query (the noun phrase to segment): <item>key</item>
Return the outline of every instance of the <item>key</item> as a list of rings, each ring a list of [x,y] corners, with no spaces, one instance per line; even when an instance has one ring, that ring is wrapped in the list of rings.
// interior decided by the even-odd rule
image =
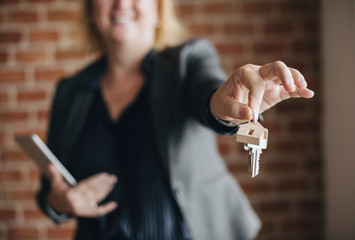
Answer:
[[[245,150],[249,150],[249,162],[248,160],[249,166],[249,173],[250,173],[252,178],[253,178],[258,175],[259,171],[259,167],[260,155],[262,153],[262,149],[259,146],[251,144],[244,143],[244,148]]]
[[[258,175],[259,171],[260,156],[262,152],[262,149],[266,149],[267,145],[268,133],[268,129],[264,128],[260,123],[256,122],[250,122],[245,124],[240,125],[236,137],[236,141],[244,143],[244,149],[249,151],[249,172],[253,178]]]

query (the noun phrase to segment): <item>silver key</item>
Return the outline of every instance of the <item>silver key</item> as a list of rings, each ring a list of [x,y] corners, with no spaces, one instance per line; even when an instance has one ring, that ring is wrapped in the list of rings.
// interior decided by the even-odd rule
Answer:
[[[250,122],[245,124],[240,125],[236,136],[236,141],[244,143],[244,149],[249,151],[249,172],[253,178],[258,175],[259,171],[259,167],[260,155],[262,153],[262,149],[267,149],[268,130],[259,123]]]
[[[244,149],[247,150],[249,150],[249,162],[248,160],[249,166],[249,173],[250,173],[252,178],[253,178],[258,175],[259,171],[260,154],[262,153],[262,149],[258,146],[256,145],[244,143]]]

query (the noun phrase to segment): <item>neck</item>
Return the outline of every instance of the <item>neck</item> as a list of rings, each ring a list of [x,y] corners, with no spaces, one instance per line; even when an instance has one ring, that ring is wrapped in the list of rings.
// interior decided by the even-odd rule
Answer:
[[[122,45],[117,44],[107,45],[108,47],[106,53],[108,61],[108,68],[106,72],[106,76],[110,79],[114,79],[118,81],[124,79],[128,76],[134,75],[140,72],[141,65],[144,58],[152,48],[153,44],[149,43],[144,44],[140,43],[141,44],[120,44]]]

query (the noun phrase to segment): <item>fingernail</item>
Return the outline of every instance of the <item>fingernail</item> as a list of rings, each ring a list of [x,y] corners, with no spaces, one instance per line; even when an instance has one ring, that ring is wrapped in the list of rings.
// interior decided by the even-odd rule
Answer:
[[[250,110],[248,108],[244,108],[242,111],[242,118],[245,119],[250,119]]]
[[[116,182],[117,181],[117,177],[115,175],[111,175],[111,178],[112,182]]]

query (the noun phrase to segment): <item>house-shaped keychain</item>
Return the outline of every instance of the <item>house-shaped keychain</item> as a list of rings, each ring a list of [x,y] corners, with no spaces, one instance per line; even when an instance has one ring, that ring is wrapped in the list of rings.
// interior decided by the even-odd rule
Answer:
[[[236,141],[244,143],[251,144],[258,146],[262,149],[266,149],[267,145],[268,133],[268,129],[264,128],[259,122],[251,122],[244,124],[240,125],[238,131],[236,135]]]

